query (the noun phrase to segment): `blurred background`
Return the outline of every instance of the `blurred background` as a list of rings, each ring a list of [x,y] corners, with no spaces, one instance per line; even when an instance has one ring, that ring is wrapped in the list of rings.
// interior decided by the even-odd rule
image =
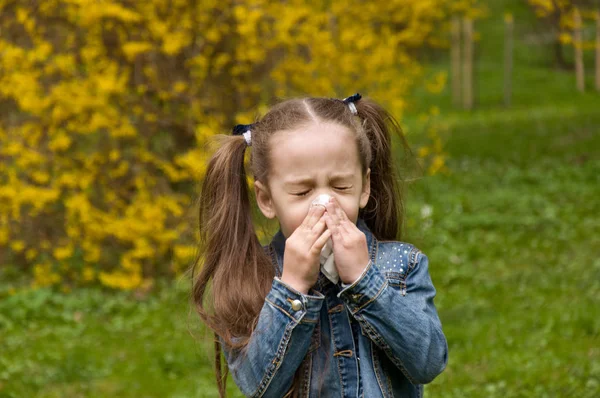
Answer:
[[[280,99],[306,95],[343,98],[357,92],[383,103],[399,120],[423,170],[407,187],[406,227],[402,237],[427,253],[437,293],[436,303],[449,344],[450,360],[446,371],[425,389],[429,397],[600,397],[600,65],[600,3],[592,0],[397,0],[380,1],[112,0],[0,0],[0,397],[217,397],[213,368],[212,336],[200,323],[189,300],[191,264],[195,254],[197,219],[194,205],[215,134],[228,133],[235,123],[250,123]],[[261,239],[268,242],[273,225],[259,229]],[[231,380],[228,386],[230,396],[241,396]]]

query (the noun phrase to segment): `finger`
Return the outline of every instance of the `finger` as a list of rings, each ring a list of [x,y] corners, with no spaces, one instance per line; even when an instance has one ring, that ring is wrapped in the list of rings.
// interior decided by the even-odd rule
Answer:
[[[358,230],[359,231],[356,227],[350,220],[346,219],[339,224],[339,227],[342,233],[350,234],[354,233]]]
[[[301,225],[304,226],[306,226],[308,223],[311,216],[315,213],[316,209],[312,207],[311,206],[308,210],[307,214],[303,220]]]
[[[325,211],[321,206],[310,206],[308,213],[303,222],[304,227],[308,229],[312,229],[320,219]]]
[[[311,250],[313,250],[313,253],[320,253],[323,248],[331,236],[331,231],[328,229],[324,231],[324,232],[315,242],[312,247]]]
[[[327,228],[325,220],[325,215],[322,215],[321,217],[315,224],[312,228],[308,229],[308,227],[303,227],[301,232],[300,230],[298,236],[301,240],[303,245],[306,249],[304,250],[310,250],[310,249],[314,243],[318,238]]]
[[[311,231],[314,235],[314,239],[316,240],[327,228],[325,217],[324,213],[321,218],[318,221],[313,227]]]
[[[333,238],[337,240],[338,239],[340,238],[341,234],[340,225],[335,223],[334,219],[333,221],[333,216],[329,212],[325,215],[325,219],[327,226],[328,230],[330,230]]]
[[[327,205],[327,212],[335,225],[336,223],[336,225],[340,223],[340,221],[337,210],[337,204],[334,202],[329,202]]]
[[[347,220],[348,220],[348,218],[344,210],[335,197],[332,197],[330,202],[331,206],[328,210],[336,215],[340,222]]]
[[[336,208],[336,213],[340,221],[348,221],[348,219],[347,215],[341,206],[337,205]]]

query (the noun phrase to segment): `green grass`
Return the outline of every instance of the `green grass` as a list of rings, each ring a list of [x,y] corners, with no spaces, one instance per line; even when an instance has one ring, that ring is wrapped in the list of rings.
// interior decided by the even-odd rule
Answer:
[[[151,296],[139,297],[123,293],[111,294],[95,289],[83,289],[67,295],[54,294],[48,289],[24,291],[0,300],[0,397],[216,397],[217,392],[213,382],[210,351],[210,336],[200,328],[197,316],[191,314],[187,299],[189,283],[182,281],[177,284],[166,284],[152,292]]]
[[[553,69],[550,49],[519,39],[533,34],[531,17],[523,1],[509,0],[489,2],[491,18],[477,26],[481,34],[476,71],[475,111],[467,112],[452,108],[449,87],[437,98],[417,89],[415,111],[435,105],[441,108],[440,124],[446,127],[450,175],[426,177],[414,185],[409,198],[409,217],[414,221],[406,239],[415,243],[430,256],[432,278],[438,290],[437,305],[451,350],[448,369],[425,390],[431,397],[600,397],[600,226],[600,110],[600,93],[591,92],[594,82],[588,77],[586,94],[576,93],[574,73]],[[508,10],[515,14],[516,34],[512,108],[503,107],[503,41],[502,12]],[[408,131],[419,131],[419,123],[408,115]],[[424,205],[433,208],[432,216],[425,219],[420,215]],[[445,60],[430,67],[431,73],[447,68]]]
[[[412,144],[422,141],[416,114],[433,105],[441,107],[440,125],[447,127],[446,144],[451,174],[424,177],[411,186],[408,198],[408,240],[430,256],[430,271],[438,292],[436,303],[450,347],[450,360],[447,370],[425,389],[429,397],[595,397],[600,395],[600,164],[600,93],[577,94],[572,74],[549,68],[548,50],[518,39],[515,49],[515,75],[513,105],[509,110],[502,107],[502,12],[510,9],[516,16],[519,37],[533,33],[527,22],[532,18],[520,0],[490,2],[491,19],[477,25],[482,37],[478,66],[477,107],[472,113],[452,109],[448,89],[436,98],[419,89],[415,94],[415,107],[404,121]],[[188,302],[189,282],[173,283],[165,282],[145,296],[109,293],[96,289],[83,289],[63,296],[47,290],[21,291],[8,297],[0,287],[0,397],[216,397],[210,336],[190,311]],[[431,72],[445,68],[445,60],[430,67]],[[233,384],[229,382],[230,396],[240,396]],[[0,281],[11,274],[8,269],[0,270]],[[432,210],[430,217],[421,212],[426,205]]]
[[[557,396],[591,397],[600,395],[600,256],[600,200],[600,114],[583,114],[566,118],[557,110],[556,115],[536,116],[516,123],[510,118],[490,121],[486,126],[482,120],[454,128],[449,143],[451,175],[424,178],[410,195],[409,210],[415,226],[409,230],[408,240],[415,243],[430,256],[432,278],[438,290],[437,304],[450,348],[449,368],[426,390],[434,397],[553,397]],[[431,217],[423,218],[420,211],[424,205],[433,209]]]

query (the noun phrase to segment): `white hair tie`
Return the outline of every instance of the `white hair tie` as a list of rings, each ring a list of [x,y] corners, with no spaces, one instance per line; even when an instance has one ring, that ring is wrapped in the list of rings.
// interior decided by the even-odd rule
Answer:
[[[232,135],[242,135],[244,138],[247,145],[247,146],[251,146],[252,141],[251,140],[251,128],[254,126],[251,124],[246,124],[248,125],[241,124],[237,124],[233,129]]]
[[[353,95],[344,99],[343,98],[343,102],[347,104],[350,110],[353,115],[358,115],[358,112],[356,107],[355,102],[361,99],[363,97],[358,93],[357,93]]]
[[[248,130],[242,134],[245,140],[247,145],[250,146],[251,146],[251,130]]]
[[[358,114],[357,109],[354,103],[349,101],[348,106],[350,110],[353,115],[357,115]]]

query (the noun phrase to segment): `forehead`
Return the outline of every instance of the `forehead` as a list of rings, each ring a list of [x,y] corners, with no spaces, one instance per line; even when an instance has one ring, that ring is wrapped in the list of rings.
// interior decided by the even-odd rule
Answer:
[[[271,177],[286,181],[299,178],[329,176],[335,174],[352,173],[357,174],[361,167],[356,140],[355,133],[338,123],[324,122],[318,123],[314,122],[291,130],[277,132],[271,138],[270,143],[271,165]]]

